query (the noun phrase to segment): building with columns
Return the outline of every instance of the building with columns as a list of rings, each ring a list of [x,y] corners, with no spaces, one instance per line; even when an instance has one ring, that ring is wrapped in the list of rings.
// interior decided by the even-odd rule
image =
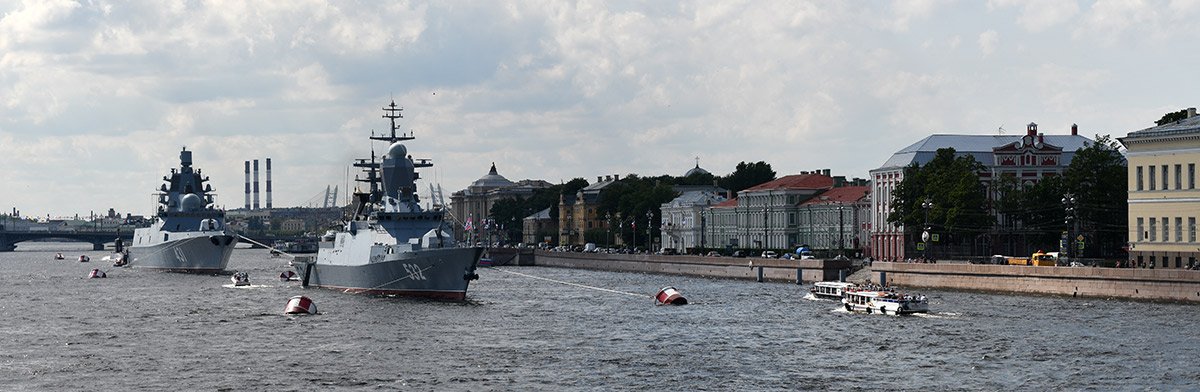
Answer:
[[[868,242],[869,236],[868,225],[871,209],[870,186],[860,185],[833,188],[800,204],[799,213],[799,243],[814,251],[823,251],[829,257],[840,255],[850,257],[858,257],[862,247]]]
[[[829,169],[786,176],[740,191],[735,198],[712,206],[705,221],[705,237],[708,247],[727,247],[747,249],[788,249],[800,244],[800,204],[834,187],[835,181],[829,174]]]
[[[1127,148],[1128,176],[1129,265],[1149,268],[1196,268],[1200,256],[1200,244],[1197,240],[1197,220],[1200,215],[1200,192],[1197,188],[1196,166],[1200,159],[1200,119],[1195,108],[1188,108],[1184,119],[1163,125],[1132,132],[1118,140]]]
[[[513,182],[499,174],[493,162],[488,173],[471,184],[468,188],[455,192],[451,196],[451,213],[455,221],[455,231],[456,240],[466,240],[469,234],[474,238],[478,238],[485,226],[484,222],[490,214],[491,208],[496,202],[503,199],[524,198],[531,196],[534,191],[552,186],[549,182],[541,180],[524,180],[517,182]],[[472,230],[465,230],[469,221]]]
[[[906,240],[906,228],[901,225],[894,225],[886,221],[891,210],[892,192],[903,179],[905,167],[915,164],[920,166],[932,161],[939,149],[954,148],[957,156],[972,156],[985,167],[979,174],[981,185],[989,188],[993,180],[1005,176],[1012,176],[1023,184],[1032,184],[1047,176],[1060,175],[1069,165],[1076,151],[1093,141],[1078,134],[1078,128],[1073,125],[1068,135],[1044,135],[1038,131],[1037,124],[1029,123],[1024,135],[965,135],[937,134],[929,136],[895,153],[878,168],[870,171],[871,195],[870,241],[866,249],[866,255],[882,260],[901,260],[910,257],[908,248],[915,250],[915,243]],[[997,196],[989,192],[989,200]]]
[[[661,205],[660,210],[662,215],[661,224],[661,238],[662,248],[670,248],[685,254],[689,249],[707,247],[708,245],[703,235],[707,226],[706,215],[708,209],[727,200],[723,192],[713,189],[708,190],[694,190],[682,192],[679,196],[667,203]]]

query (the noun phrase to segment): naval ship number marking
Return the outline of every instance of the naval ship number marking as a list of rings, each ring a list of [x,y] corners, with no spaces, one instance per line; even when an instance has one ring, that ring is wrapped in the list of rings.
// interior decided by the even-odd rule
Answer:
[[[407,264],[403,264],[404,268],[408,274],[408,278],[414,280],[427,280],[427,279],[420,267],[414,264],[409,264],[405,263]]]

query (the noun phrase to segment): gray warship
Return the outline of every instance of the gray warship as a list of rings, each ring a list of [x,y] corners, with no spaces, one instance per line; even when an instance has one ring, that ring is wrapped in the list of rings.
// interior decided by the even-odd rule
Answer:
[[[168,183],[162,185],[157,194],[159,205],[155,219],[149,227],[135,229],[133,238],[127,249],[128,253],[125,258],[129,267],[192,273],[217,273],[225,269],[238,238],[226,231],[224,225],[225,212],[214,207],[212,186],[204,183],[210,179],[202,175],[201,170],[192,168],[192,152],[184,148],[180,154],[180,168],[171,170],[171,175],[162,179]]]
[[[396,120],[403,117],[394,101],[384,109],[383,117],[391,120],[391,135],[372,135],[369,139],[389,143],[387,153],[378,161],[373,151],[370,159],[357,159],[353,165],[363,170],[367,178],[355,180],[368,184],[368,190],[354,192],[353,214],[341,228],[324,236],[315,257],[297,257],[290,262],[301,278],[303,285],[376,295],[421,297],[464,301],[469,282],[478,278],[476,270],[483,249],[478,247],[457,247],[452,236],[445,231],[445,209],[424,210],[420,207],[414,180],[420,179],[416,169],[433,166],[429,159],[412,159],[402,141],[415,139],[411,133],[396,135]]]

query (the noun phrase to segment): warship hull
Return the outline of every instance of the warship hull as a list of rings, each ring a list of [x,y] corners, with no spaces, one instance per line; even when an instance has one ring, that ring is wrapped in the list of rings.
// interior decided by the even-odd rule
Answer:
[[[405,296],[464,301],[469,282],[478,277],[475,273],[483,248],[440,248],[383,255],[379,261],[358,265],[343,265],[322,263],[320,254],[316,260],[300,259],[293,263],[295,269],[308,286],[340,290],[351,293],[391,296]]]
[[[225,270],[237,240],[234,236],[223,234],[215,235],[201,235],[143,246],[134,245],[129,247],[130,253],[129,267],[189,273],[218,273]]]

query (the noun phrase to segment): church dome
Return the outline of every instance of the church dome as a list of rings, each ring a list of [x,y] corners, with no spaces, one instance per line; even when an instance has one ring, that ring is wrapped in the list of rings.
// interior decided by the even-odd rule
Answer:
[[[515,184],[499,174],[493,162],[488,174],[473,182],[471,186],[473,187],[486,188],[497,188],[513,186]]]
[[[700,174],[711,174],[706,170],[704,169],[699,167],[697,162],[695,167],[686,172],[687,173],[683,176],[685,177],[689,177],[693,175]]]

